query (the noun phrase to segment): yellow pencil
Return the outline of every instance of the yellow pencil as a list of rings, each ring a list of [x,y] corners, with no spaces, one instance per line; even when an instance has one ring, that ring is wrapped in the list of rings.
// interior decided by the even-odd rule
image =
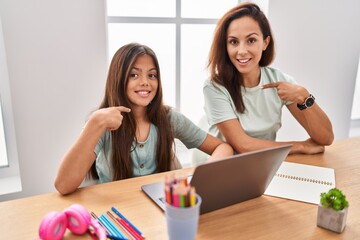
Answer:
[[[190,206],[195,206],[196,204],[196,194],[195,187],[191,187],[190,194]]]

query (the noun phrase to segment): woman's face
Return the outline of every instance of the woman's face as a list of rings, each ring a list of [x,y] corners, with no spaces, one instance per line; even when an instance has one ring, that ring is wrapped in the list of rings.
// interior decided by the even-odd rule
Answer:
[[[148,55],[142,55],[137,58],[130,72],[128,80],[126,92],[129,99],[132,104],[132,108],[137,107],[146,108],[149,104],[154,98],[157,92],[158,86],[158,75],[156,67],[152,58]]]
[[[263,52],[266,48],[270,40],[269,36],[264,40],[259,24],[249,16],[245,16],[240,18],[233,20],[230,24],[227,30],[227,50],[230,60],[240,73],[245,74],[250,73],[255,70],[258,71],[259,67],[259,62],[261,58]]]

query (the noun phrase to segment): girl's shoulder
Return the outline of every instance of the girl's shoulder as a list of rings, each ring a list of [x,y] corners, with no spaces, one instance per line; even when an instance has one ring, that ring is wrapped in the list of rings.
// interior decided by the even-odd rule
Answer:
[[[188,118],[183,114],[175,108],[169,107],[168,110],[168,117],[172,126],[185,125],[189,124],[189,118]]]

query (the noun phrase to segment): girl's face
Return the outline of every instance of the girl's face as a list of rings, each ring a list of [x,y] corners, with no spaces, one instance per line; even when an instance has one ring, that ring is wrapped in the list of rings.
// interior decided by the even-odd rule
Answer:
[[[245,74],[251,73],[253,71],[258,71],[259,67],[259,62],[262,56],[262,52],[266,49],[270,40],[269,35],[264,41],[263,37],[264,38],[260,28],[257,22],[250,17],[246,16],[233,20],[230,24],[227,30],[227,50],[230,60],[240,73]]]
[[[141,107],[146,108],[149,104],[154,98],[157,92],[158,86],[158,75],[156,67],[152,58],[148,55],[142,55],[137,58],[130,72],[128,80],[126,92],[129,99],[132,104],[132,108],[137,107]]]

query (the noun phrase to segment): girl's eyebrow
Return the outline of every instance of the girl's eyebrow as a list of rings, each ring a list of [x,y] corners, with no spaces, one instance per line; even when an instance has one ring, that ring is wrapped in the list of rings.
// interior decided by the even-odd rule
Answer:
[[[142,72],[142,69],[134,66],[133,65],[132,69]]]
[[[134,66],[133,65],[132,69],[142,72],[142,69]],[[156,67],[150,69],[147,71],[155,71],[153,70],[157,71]]]

